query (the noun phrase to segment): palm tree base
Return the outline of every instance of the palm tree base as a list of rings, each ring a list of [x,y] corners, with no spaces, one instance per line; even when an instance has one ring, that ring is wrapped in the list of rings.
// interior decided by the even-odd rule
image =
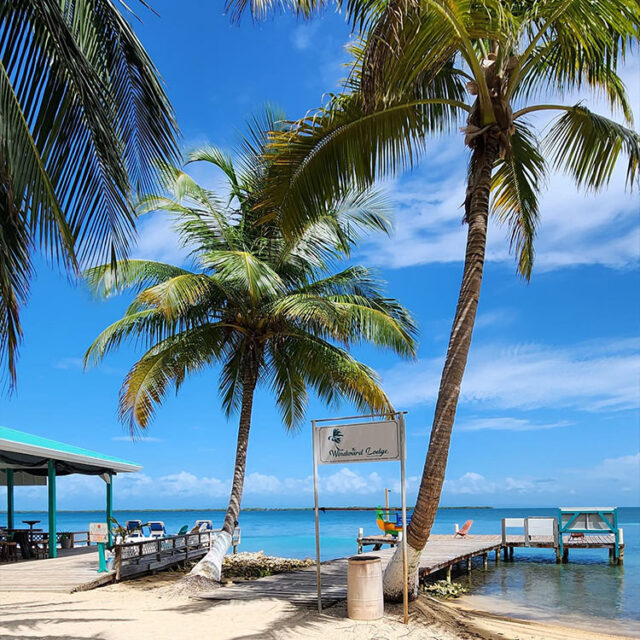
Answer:
[[[191,571],[185,579],[190,578],[203,578],[209,581],[214,581],[219,582],[221,578],[223,559],[231,545],[232,537],[227,531],[223,530],[215,534],[212,544],[208,552]]]
[[[391,560],[386,567],[383,578],[383,588],[385,601],[392,602],[401,602],[403,599],[403,588],[404,578],[402,545],[398,545]],[[409,599],[414,600],[417,596],[418,572],[421,554],[421,551],[414,549],[408,543],[407,548],[408,576],[409,576]]]

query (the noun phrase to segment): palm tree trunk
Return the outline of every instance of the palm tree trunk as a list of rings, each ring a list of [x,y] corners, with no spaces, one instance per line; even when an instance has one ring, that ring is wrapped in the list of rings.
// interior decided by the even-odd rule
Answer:
[[[465,261],[461,286],[438,395],[430,440],[417,501],[407,533],[409,572],[410,581],[416,578],[421,553],[428,539],[436,514],[444,481],[452,429],[454,422],[461,385],[470,346],[481,286],[485,254],[492,168],[499,151],[499,140],[492,135],[477,141],[472,156],[468,182],[466,216],[468,227]],[[403,588],[402,553],[399,545],[392,560],[387,567],[384,577],[385,597],[390,600],[401,600]],[[410,593],[415,593],[415,583],[410,588]]]
[[[221,532],[216,534],[212,545],[207,555],[192,569],[189,575],[203,577],[211,580],[220,581],[223,559],[231,545],[233,532],[238,520],[241,504],[245,474],[247,453],[254,395],[257,379],[257,368],[252,357],[248,355],[245,359],[242,398],[233,480],[229,502]]]

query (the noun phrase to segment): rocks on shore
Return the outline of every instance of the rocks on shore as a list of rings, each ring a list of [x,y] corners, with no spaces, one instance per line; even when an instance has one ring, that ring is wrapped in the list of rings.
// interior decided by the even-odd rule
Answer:
[[[258,552],[242,552],[237,554],[225,556],[222,566],[222,573],[223,579],[237,578],[252,579],[263,577],[279,573],[295,571],[314,565],[314,561],[309,558],[303,560],[297,559],[266,556],[262,550]]]

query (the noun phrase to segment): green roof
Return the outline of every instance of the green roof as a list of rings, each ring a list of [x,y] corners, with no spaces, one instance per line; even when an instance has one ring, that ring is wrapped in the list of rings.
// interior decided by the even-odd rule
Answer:
[[[24,455],[71,462],[91,466],[104,468],[122,472],[131,472],[140,470],[141,466],[129,461],[39,436],[0,426],[0,452],[9,452]],[[0,468],[2,468],[2,462],[0,458]]]

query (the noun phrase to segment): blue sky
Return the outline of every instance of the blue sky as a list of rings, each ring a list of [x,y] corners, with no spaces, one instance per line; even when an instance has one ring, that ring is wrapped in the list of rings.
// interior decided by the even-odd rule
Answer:
[[[597,195],[579,196],[566,177],[552,176],[544,197],[535,271],[529,285],[517,277],[504,230],[492,225],[478,320],[456,422],[442,504],[451,505],[555,506],[568,503],[640,505],[639,403],[640,387],[638,195],[624,194],[622,175],[616,175],[609,190]],[[0,424],[131,459],[145,466],[141,473],[116,479],[116,507],[225,507],[234,456],[236,423],[220,412],[215,369],[192,378],[160,408],[146,438],[133,443],[116,419],[118,389],[137,352],[127,347],[88,373],[82,372],[81,356],[100,330],[123,313],[128,297],[98,303],[84,289],[42,264],[24,315],[25,340],[21,355],[18,393],[0,400]],[[248,117],[268,101],[284,108],[292,118],[319,104],[324,92],[335,90],[342,75],[349,32],[341,17],[331,12],[308,25],[286,17],[260,24],[231,25],[218,3],[153,1],[160,18],[147,13],[136,29],[167,83],[187,148],[208,141],[231,148]],[[395,210],[395,236],[368,238],[353,259],[381,270],[391,293],[413,311],[420,325],[420,350],[417,362],[401,362],[389,354],[361,348],[355,353],[379,371],[395,407],[408,410],[408,500],[414,497],[424,461],[436,392],[461,275],[465,228],[461,224],[466,153],[459,135],[433,141],[426,159],[414,172],[385,184]],[[311,429],[307,422],[297,434],[285,434],[267,391],[260,391],[255,404],[244,506],[311,506]],[[398,463],[321,467],[321,502],[326,505],[379,504],[385,486],[398,490]],[[166,219],[157,215],[142,222],[136,256],[178,262],[184,259]],[[59,480],[60,508],[102,508],[104,487],[98,478],[69,477]],[[18,488],[16,507],[22,509],[44,507],[46,498],[43,488]],[[640,104],[638,58],[623,70],[635,105]],[[337,414],[312,400],[308,418]],[[215,187],[218,176],[196,168],[194,176]],[[588,104],[605,108],[589,97]]]

